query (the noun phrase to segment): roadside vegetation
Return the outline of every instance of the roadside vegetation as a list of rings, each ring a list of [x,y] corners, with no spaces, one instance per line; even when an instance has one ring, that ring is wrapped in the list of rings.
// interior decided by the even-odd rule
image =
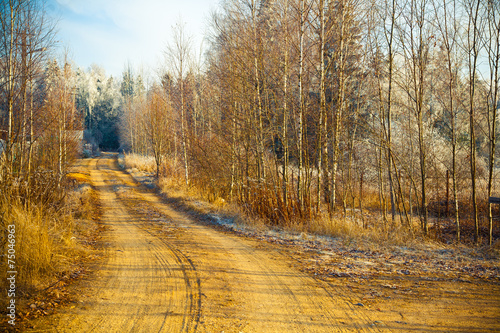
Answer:
[[[166,65],[157,82],[143,89],[141,77],[130,71],[124,73],[122,88],[127,86],[120,130],[122,148],[130,154],[153,157],[147,168],[153,168],[159,184],[181,187],[212,202],[218,201],[237,206],[248,215],[263,220],[268,226],[291,227],[321,234],[340,235],[369,235],[374,239],[398,241],[427,238],[442,242],[497,247],[500,234],[499,205],[489,204],[489,196],[499,196],[498,136],[500,10],[496,2],[468,1],[333,1],[280,0],[270,4],[258,1],[225,0],[213,15],[206,62],[200,63],[182,21],[172,28],[173,39],[165,51]]]
[[[149,187],[155,186],[165,198],[183,209],[195,212],[217,224],[238,230],[243,230],[250,235],[257,233],[271,234],[284,232],[277,239],[298,238],[304,240],[310,239],[331,240],[324,244],[340,244],[351,250],[355,247],[361,251],[381,250],[413,248],[426,253],[432,259],[433,252],[440,253],[446,246],[453,253],[457,252],[462,255],[493,260],[500,256],[500,248],[496,242],[492,247],[485,246],[468,248],[472,245],[473,235],[469,234],[469,244],[457,243],[453,241],[453,232],[439,234],[435,233],[426,236],[416,228],[415,232],[409,232],[407,228],[396,224],[387,229],[381,222],[382,216],[376,205],[365,210],[363,218],[344,217],[340,213],[337,218],[331,219],[327,216],[308,220],[297,219],[286,223],[270,223],[268,219],[247,209],[237,202],[231,202],[220,196],[216,196],[209,189],[193,185],[186,188],[182,178],[182,165],[178,162],[169,161],[163,166],[164,176],[156,179],[156,165],[153,157],[126,153],[119,156],[118,162],[120,167],[128,171],[140,182]]]
[[[54,60],[54,24],[44,11],[43,2],[31,1],[1,1],[0,6],[0,101],[0,256],[1,260],[0,281],[0,310],[2,314],[0,329],[19,329],[20,322],[27,317],[42,315],[66,301],[65,285],[82,271],[81,261],[93,251],[90,246],[98,228],[93,219],[98,214],[96,194],[92,190],[88,175],[68,173],[82,151],[83,115],[76,108],[73,93],[76,74],[68,59]],[[15,319],[6,315],[10,310],[6,307],[15,301]],[[12,319],[17,326],[5,322]]]
[[[50,198],[45,197],[42,191],[33,194],[38,195],[38,200],[31,200],[13,195],[7,197],[2,195],[0,200],[1,222],[2,235],[7,235],[6,229],[13,225],[15,229],[15,256],[12,261],[16,271],[16,288],[15,292],[18,316],[36,316],[42,314],[47,309],[66,302],[64,287],[70,280],[77,277],[82,268],[82,261],[91,254],[93,250],[92,245],[98,231],[98,226],[95,220],[98,200],[89,183],[81,180],[75,181],[72,175],[61,184],[50,183],[50,179],[44,179],[42,184],[47,193],[57,193],[56,197]],[[8,270],[2,270],[1,279],[2,290],[9,290]],[[51,299],[54,304],[39,308],[39,301],[44,299]],[[8,243],[6,237],[1,238],[1,250],[7,253]],[[0,304],[5,310],[9,298],[3,297]],[[2,190],[14,190],[3,187]]]

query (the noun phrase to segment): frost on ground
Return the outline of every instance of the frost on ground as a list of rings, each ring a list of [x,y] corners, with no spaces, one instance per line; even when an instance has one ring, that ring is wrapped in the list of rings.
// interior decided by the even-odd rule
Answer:
[[[295,247],[297,251],[309,254],[306,258],[298,259],[305,265],[304,269],[320,277],[346,277],[369,278],[384,276],[414,276],[424,280],[438,281],[443,280],[466,281],[474,279],[480,279],[500,283],[500,267],[498,259],[488,259],[473,249],[465,247],[444,248],[436,244],[416,244],[412,247],[396,246],[382,246],[375,244],[362,244],[357,240],[349,242],[343,239],[279,230],[258,231],[245,226],[239,226],[229,219],[224,219],[215,214],[211,214],[214,222],[228,230],[247,236],[286,246]]]

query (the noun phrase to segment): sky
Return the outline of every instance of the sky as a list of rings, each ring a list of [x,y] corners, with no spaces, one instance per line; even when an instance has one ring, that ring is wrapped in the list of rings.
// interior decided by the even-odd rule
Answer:
[[[164,62],[164,54],[171,35],[172,27],[180,20],[185,23],[185,31],[194,38],[192,48],[199,52],[201,43],[206,31],[211,10],[216,9],[220,0],[63,0],[46,0],[47,12],[57,20],[58,33],[56,38],[60,47],[69,51],[69,55],[78,67],[87,69],[94,63],[104,68],[107,74],[121,79],[122,73],[129,63],[135,71],[141,71],[147,75],[154,75]]]

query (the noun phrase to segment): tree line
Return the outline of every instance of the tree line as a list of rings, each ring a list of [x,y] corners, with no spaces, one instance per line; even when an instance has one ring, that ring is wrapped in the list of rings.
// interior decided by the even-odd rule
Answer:
[[[212,15],[208,49],[201,64],[181,23],[173,28],[174,38],[166,51],[167,67],[159,81],[140,94],[130,94],[122,118],[122,139],[132,152],[155,155],[158,174],[177,174],[189,186],[198,186],[211,195],[238,202],[249,211],[277,224],[325,217],[357,220],[368,228],[371,222],[365,221],[364,212],[379,211],[383,228],[399,225],[413,233],[417,225],[426,235],[446,206],[449,220],[454,222],[457,241],[461,238],[461,221],[469,221],[475,242],[479,241],[481,224],[488,229],[486,238],[493,243],[493,208],[486,199],[494,193],[498,171],[496,139],[497,129],[500,10],[498,2],[473,0],[450,1],[432,0],[277,0],[273,1],[227,0]]]
[[[50,203],[58,193],[64,193],[60,186],[69,167],[82,151],[82,142],[87,142],[96,149],[119,149],[118,127],[123,101],[119,83],[106,75],[105,70],[94,64],[87,71],[76,67],[67,55],[59,56],[55,32],[56,22],[48,15],[43,1],[21,0],[2,0],[0,4],[0,93],[2,97],[0,101],[0,193],[8,200],[14,196],[22,201],[39,200]]]

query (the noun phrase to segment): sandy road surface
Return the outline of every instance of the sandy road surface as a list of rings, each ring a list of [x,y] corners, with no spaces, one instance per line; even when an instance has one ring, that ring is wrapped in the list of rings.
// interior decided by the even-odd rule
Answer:
[[[378,325],[348,298],[348,289],[335,289],[293,268],[286,257],[277,249],[255,241],[225,233],[203,225],[174,210],[156,196],[134,182],[130,175],[119,170],[114,155],[106,154],[90,161],[87,170],[100,195],[104,212],[106,259],[93,278],[82,287],[80,303],[44,319],[44,323],[36,325],[35,331],[75,332],[316,332],[355,331],[379,331]]]

